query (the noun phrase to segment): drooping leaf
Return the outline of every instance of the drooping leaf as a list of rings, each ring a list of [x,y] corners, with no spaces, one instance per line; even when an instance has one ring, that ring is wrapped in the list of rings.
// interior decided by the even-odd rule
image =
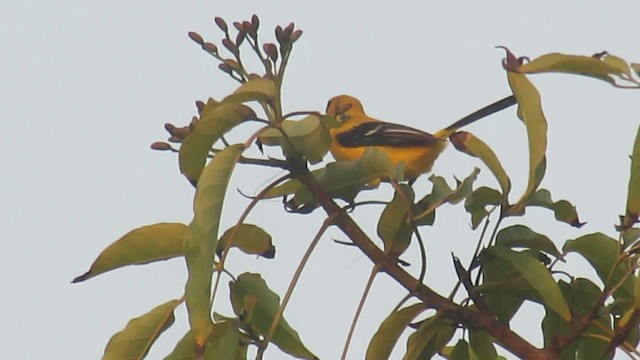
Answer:
[[[156,307],[147,313],[139,317],[130,320],[124,329],[113,336],[109,341],[105,349],[102,359],[104,360],[141,359],[145,358],[149,350],[160,334],[170,327],[173,323],[175,318],[173,313],[180,300],[172,300]]]
[[[236,282],[230,282],[231,300],[234,311],[239,317],[248,319],[253,329],[260,335],[266,335],[273,322],[280,303],[280,297],[269,289],[266,283],[258,274],[244,273],[238,277]],[[286,353],[293,356],[304,359],[317,359],[303,344],[298,334],[287,322],[284,318],[281,318],[271,340],[277,346]]]
[[[224,148],[207,166],[203,171],[197,186],[194,201],[194,218],[187,230],[185,237],[185,251],[188,273],[188,278],[185,288],[186,302],[189,316],[189,320],[193,336],[199,346],[203,347],[213,325],[210,315],[211,311],[210,306],[211,280],[213,272],[214,253],[217,247],[219,224],[223,202],[230,177],[237,162],[244,148],[241,143]]]
[[[550,192],[545,189],[539,189],[531,195],[525,203],[524,206],[529,206],[542,207],[553,211],[556,219],[574,227],[581,228],[585,223],[580,221],[575,206],[565,200],[561,200],[554,202],[551,198]]]
[[[500,186],[505,199],[507,199],[511,188],[511,182],[502,165],[493,150],[481,140],[470,133],[462,131],[460,131],[451,136],[450,140],[455,147],[458,150],[480,159],[494,175]]]
[[[326,126],[322,125],[320,118],[314,115],[310,115],[300,120],[284,120],[281,124],[282,131],[274,128],[268,129],[260,135],[260,140],[264,145],[281,147],[284,156],[289,157],[299,154],[313,164],[320,162],[329,150],[331,139],[329,132]],[[282,134],[286,133],[286,137]]]
[[[478,359],[483,360],[496,360],[498,356],[497,352],[494,345],[492,338],[484,331],[469,329],[469,343],[471,351],[476,355]]]
[[[466,211],[471,215],[472,228],[475,230],[485,217],[489,215],[488,206],[498,206],[502,203],[503,195],[498,191],[494,189],[486,187],[480,187],[474,191],[471,195],[466,198],[464,206]]]
[[[570,55],[558,53],[551,53],[539,57],[519,67],[518,71],[524,73],[559,72],[593,77],[607,82],[611,84],[615,84],[615,78],[630,77],[630,69],[626,62],[620,58],[609,54],[602,56],[588,56]]]
[[[244,83],[230,95],[225,98],[222,102],[234,102],[241,103],[251,101],[257,101],[268,104],[271,103],[277,92],[276,87],[272,80],[261,77],[256,77]]]
[[[205,165],[208,154],[213,144],[220,139],[223,135],[248,118],[252,118],[256,117],[255,112],[250,108],[244,105],[229,101],[218,103],[210,99],[205,106],[195,127],[184,139],[179,151],[179,165],[181,171],[192,184],[196,183]]]
[[[631,159],[631,171],[627,194],[626,211],[622,223],[617,229],[623,231],[629,229],[634,224],[638,222],[638,218],[640,215],[640,129],[639,127],[634,144],[633,153]]]
[[[514,251],[503,247],[495,246],[488,249],[490,253],[510,263],[511,266],[521,274],[524,281],[539,294],[544,306],[556,312],[566,321],[570,321],[571,317],[571,313],[566,301],[563,296],[561,291],[548,269],[536,258],[525,253]]]
[[[414,197],[414,193],[412,187],[401,183],[400,188],[403,193],[402,195],[396,191],[393,200],[386,205],[379,220],[377,230],[378,235],[383,241],[385,252],[397,256],[401,255],[409,247],[413,233],[413,229],[408,220],[409,210],[413,205]]]
[[[260,256],[271,259],[275,256],[275,248],[272,243],[272,238],[266,231],[256,225],[248,224],[240,224],[231,243],[231,247],[237,248],[247,254],[259,255]],[[225,248],[236,227],[235,226],[224,232],[217,245],[217,253],[219,257]]]
[[[564,253],[576,252],[585,258],[595,270],[600,278],[609,288],[618,284],[623,280],[626,274],[630,271],[628,261],[617,261],[620,255],[620,244],[615,240],[601,233],[592,233],[566,242],[563,248]],[[617,289],[613,294],[614,298],[619,299],[634,299],[634,285],[635,277],[629,276]]]
[[[473,190],[473,185],[480,171],[478,168],[474,168],[470,175],[466,177],[463,181],[456,180],[456,187],[451,189],[444,178],[433,175],[428,178],[433,184],[431,193],[428,194],[417,203],[414,210],[414,220],[417,225],[432,225],[435,219],[435,210],[444,203],[456,204],[470,196]]]
[[[541,251],[545,252],[562,260],[562,253],[558,250],[553,242],[546,236],[535,232],[523,225],[515,225],[503,229],[498,232],[496,239],[496,245],[512,248],[519,248],[519,247]]]
[[[103,250],[93,263],[88,271],[84,274],[75,278],[72,282],[77,283],[114,269],[129,265],[139,265],[168,259],[184,255],[184,235],[186,231],[186,225],[179,223],[157,223],[159,224],[150,225],[135,229],[126,234]]]
[[[519,213],[523,208],[525,203],[531,194],[533,194],[541,182],[545,172],[546,166],[546,161],[545,156],[547,144],[547,123],[541,107],[541,100],[540,95],[537,90],[525,75],[516,73],[509,71],[507,77],[512,91],[518,103],[518,115],[525,125],[527,133],[529,150],[529,172],[527,188],[516,203],[509,211],[511,213]]]
[[[455,331],[454,325],[451,321],[441,317],[436,315],[423,321],[417,331],[410,335],[407,344],[407,351],[402,360],[407,360],[430,359],[437,353],[442,350],[452,337]]]
[[[415,318],[426,309],[423,303],[417,303],[396,311],[392,313],[381,323],[379,328],[373,336],[368,346],[365,359],[368,360],[387,360],[401,335]]]

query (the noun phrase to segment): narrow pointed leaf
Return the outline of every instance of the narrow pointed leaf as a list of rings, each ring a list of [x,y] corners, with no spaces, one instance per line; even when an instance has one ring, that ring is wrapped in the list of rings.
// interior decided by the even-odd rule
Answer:
[[[116,334],[108,341],[102,360],[123,360],[144,359],[153,344],[162,332],[163,332],[173,324],[175,318],[173,313],[180,300],[172,300],[158,306],[147,313],[137,318],[130,320],[124,329]]]
[[[557,284],[546,267],[541,264],[539,260],[527,254],[513,251],[507,248],[495,246],[489,249],[491,253],[510,263],[514,268],[519,271],[523,278],[541,297],[544,305],[548,308],[556,312],[566,321],[570,321],[571,317],[571,313],[567,304]]]
[[[508,78],[509,84],[518,103],[518,115],[525,124],[527,133],[529,150],[529,174],[527,188],[513,208],[512,212],[517,213],[522,210],[525,202],[529,197],[537,188],[541,182],[545,172],[546,166],[545,156],[547,144],[547,123],[542,110],[540,94],[534,86],[525,75],[512,72],[508,72]]]
[[[226,133],[245,120],[256,116],[255,112],[247,106],[232,102],[226,102],[218,103],[210,99],[205,106],[193,131],[188,134],[183,141],[179,151],[179,163],[180,169],[187,179],[195,185],[205,165],[207,157],[212,146],[216,142]]]
[[[615,84],[615,78],[620,78],[624,76],[630,76],[629,65],[622,59],[612,55],[608,55],[600,57],[592,56],[588,56],[570,55],[558,53],[551,53],[539,57],[526,64],[519,67],[518,71],[524,73],[559,72],[593,77],[607,82],[611,84]]]
[[[640,129],[639,127],[636,137],[633,149],[633,153],[631,159],[631,173],[628,188],[626,208],[626,211],[623,222],[619,228],[619,230],[625,230],[638,222],[638,218],[640,215]]]
[[[233,237],[231,247],[237,248],[247,254],[259,255],[260,256],[271,259],[275,256],[275,248],[272,243],[272,238],[268,233],[258,226],[250,224],[240,224],[234,238]],[[217,245],[217,254],[220,255],[225,248],[234,231],[235,226],[224,232]]]
[[[131,231],[103,250],[93,263],[88,271],[84,274],[75,278],[72,282],[77,283],[114,269],[129,265],[139,265],[168,259],[184,255],[184,237],[186,230],[186,225],[179,223],[159,223],[153,225],[145,226]]]
[[[506,200],[511,189],[511,181],[493,150],[481,140],[470,133],[462,131],[460,131],[451,136],[450,140],[455,147],[460,151],[480,159],[489,169],[495,177],[501,187],[502,193]]]
[[[277,92],[276,87],[272,80],[260,77],[256,77],[242,84],[233,94],[226,97],[222,102],[240,102],[257,101],[265,103],[271,103]]]
[[[470,355],[469,344],[465,340],[461,339],[456,343],[453,349],[450,356],[449,360],[474,360],[478,358]]]
[[[300,154],[311,163],[315,164],[321,161],[328,151],[331,142],[331,138],[327,127],[323,125],[319,117],[314,115],[310,115],[300,120],[285,120],[281,123],[282,131],[286,134],[286,138],[280,130],[273,128],[267,130],[260,135],[260,140],[264,145],[281,147],[284,156],[291,157]]]
[[[195,340],[192,334],[189,330],[178,342],[173,350],[169,355],[164,358],[164,360],[195,360],[195,352],[194,354],[195,346]]]
[[[368,346],[365,359],[368,360],[388,360],[399,338],[413,320],[426,309],[425,304],[418,303],[399,310],[392,313],[381,323],[379,328],[373,336]]]
[[[601,280],[609,287],[619,284],[630,270],[629,265],[627,261],[621,261],[614,267],[619,256],[621,256],[619,250],[620,246],[619,242],[601,233],[592,233],[573,240],[568,240],[563,248],[564,253],[576,252],[584,257],[596,271]],[[629,276],[613,294],[614,298],[619,299],[634,299],[635,276]]]
[[[494,345],[493,341],[490,335],[483,331],[469,329],[469,343],[471,351],[481,360],[496,360],[498,356],[497,352]]]
[[[379,220],[377,230],[378,235],[383,241],[385,252],[397,256],[401,255],[409,246],[413,233],[413,229],[408,220],[408,210],[413,206],[414,194],[413,190],[409,185],[403,184],[399,187],[404,194],[402,197],[397,191],[394,195],[393,200],[386,205]]]
[[[257,274],[246,273],[239,276],[235,282],[230,282],[231,300],[234,311],[238,316],[243,318],[248,317],[252,326],[259,335],[266,335],[273,322],[275,315],[280,304],[280,298],[272,291],[268,287],[265,281]],[[288,354],[303,359],[317,359],[302,343],[298,334],[287,322],[284,318],[281,318],[271,341],[283,351]]]
[[[191,329],[198,345],[203,347],[212,327],[210,303],[211,283],[213,272],[214,253],[217,247],[218,231],[223,202],[231,174],[244,148],[242,144],[237,144],[226,148],[217,155],[207,166],[203,172],[197,187],[194,202],[194,218],[185,235],[185,250],[188,273],[188,277],[185,289],[186,301]]]
[[[408,360],[429,359],[442,350],[452,337],[455,331],[454,324],[447,320],[436,315],[423,321],[420,327],[409,338],[407,344],[407,351],[402,360]]]
[[[520,247],[530,249],[542,251],[561,259],[563,258],[561,253],[550,239],[546,236],[535,232],[523,225],[516,225],[502,229],[498,232],[496,240],[496,245],[512,248],[516,248]]]

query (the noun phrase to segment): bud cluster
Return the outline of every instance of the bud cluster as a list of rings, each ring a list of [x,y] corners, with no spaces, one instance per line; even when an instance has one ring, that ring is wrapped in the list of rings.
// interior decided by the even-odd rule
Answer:
[[[277,43],[267,42],[260,44],[258,37],[258,32],[260,25],[260,21],[257,15],[253,15],[250,20],[233,22],[232,29],[223,18],[215,17],[214,22],[224,35],[220,42],[221,46],[206,41],[202,36],[195,32],[189,32],[188,36],[206,52],[211,55],[219,61],[219,69],[241,83],[246,82],[250,77],[251,72],[244,67],[241,55],[241,46],[247,44],[259,59],[264,68],[264,76],[271,78],[281,78],[294,44],[302,34],[302,30],[296,29],[292,22],[287,27],[278,26],[274,29]],[[231,56],[227,56],[220,51],[223,47]],[[235,36],[230,31],[235,29]]]

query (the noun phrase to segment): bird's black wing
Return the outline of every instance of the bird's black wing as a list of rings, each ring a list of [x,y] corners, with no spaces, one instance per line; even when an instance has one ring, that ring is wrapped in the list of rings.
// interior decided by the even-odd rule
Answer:
[[[359,125],[345,132],[341,133],[336,136],[337,141],[341,146],[348,147],[377,146],[400,147],[427,146],[444,140],[422,131],[406,126],[397,124],[382,122],[368,122]]]

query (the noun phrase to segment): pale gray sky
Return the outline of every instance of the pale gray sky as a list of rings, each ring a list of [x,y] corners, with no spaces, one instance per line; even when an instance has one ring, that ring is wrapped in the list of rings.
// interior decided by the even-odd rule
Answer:
[[[123,328],[127,321],[168,300],[181,296],[186,274],[183,260],[122,269],[73,286],[69,281],[85,271],[101,250],[131,229],[160,221],[190,221],[192,189],[179,173],[174,155],[150,151],[148,145],[167,136],[162,127],[165,122],[186,123],[195,112],[193,100],[225,96],[236,84],[218,72],[216,63],[185,36],[191,29],[216,42],[221,37],[211,19],[218,15],[230,21],[247,19],[254,13],[262,17],[262,39],[272,39],[272,27],[292,21],[306,32],[296,45],[287,76],[284,97],[285,110],[323,110],[329,97],[346,92],[360,98],[371,116],[432,131],[509,93],[496,44],[507,46],[517,55],[533,57],[555,51],[587,55],[605,50],[631,61],[640,61],[636,18],[640,10],[638,1],[468,1],[349,1],[151,1],[119,2],[26,0],[0,4],[0,119],[4,132],[0,162],[2,170],[0,237],[3,324],[0,328],[0,357],[8,359],[98,359],[111,335]],[[613,226],[624,207],[631,148],[639,122],[637,105],[640,92],[616,89],[597,80],[561,75],[533,76],[542,96],[550,127],[547,176],[543,185],[556,197],[573,201],[587,225],[579,231],[554,222],[552,213],[532,210],[524,222],[553,238],[559,247],[567,239],[598,230],[614,236]],[[310,349],[323,359],[337,359],[371,264],[355,250],[331,242],[345,237],[332,228],[317,248],[285,315]],[[275,262],[234,253],[229,260],[233,272],[255,271],[263,273],[270,287],[283,295],[297,262],[322,220],[320,210],[309,217],[282,213],[279,200],[262,204],[250,219],[272,233],[278,253]],[[468,230],[468,217],[459,205],[441,210],[436,227],[424,229],[430,259],[427,284],[447,293],[455,278],[449,255],[453,251],[467,262],[478,235]],[[526,176],[524,133],[512,110],[469,128],[496,149],[514,182],[514,195],[524,189]],[[352,359],[361,358],[376,327],[405,293],[385,276],[379,276],[367,303],[350,352]],[[237,173],[225,209],[222,229],[235,222],[246,203],[234,189],[253,194],[274,175],[248,168]],[[449,148],[433,169],[438,175],[465,177],[477,163]],[[147,358],[158,359],[167,354],[186,329],[185,308],[179,308],[176,324],[162,336]],[[532,305],[512,323],[537,345],[542,344],[537,325],[542,309]],[[356,216],[374,236],[376,211],[364,211]],[[584,268],[581,259],[570,255],[569,269]],[[417,249],[412,247],[406,259],[418,265]],[[425,194],[429,184],[424,176],[415,187]],[[266,358],[279,360],[283,355],[273,347]],[[487,170],[481,173],[481,183],[494,184]],[[231,314],[224,298],[218,311]],[[386,187],[376,195],[387,199],[391,193]]]

